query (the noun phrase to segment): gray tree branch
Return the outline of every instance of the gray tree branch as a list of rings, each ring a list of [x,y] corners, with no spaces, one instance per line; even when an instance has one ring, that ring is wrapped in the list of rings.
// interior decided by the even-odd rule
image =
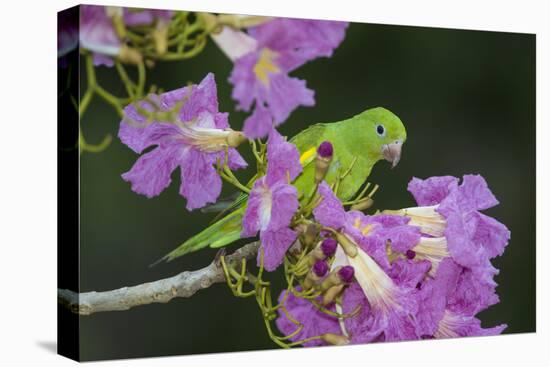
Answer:
[[[129,287],[125,287],[113,290],[100,292],[93,291],[82,293],[78,293],[65,289],[58,289],[58,302],[74,313],[82,315],[88,315],[98,312],[127,310],[133,307],[154,303],[165,303],[177,297],[189,298],[198,291],[209,287],[213,284],[224,282],[225,278],[219,259],[216,258],[210,265],[199,270],[182,272],[172,277]],[[259,242],[253,242],[240,248],[225,258],[228,264],[240,263],[244,259],[251,259],[256,255],[259,248]]]

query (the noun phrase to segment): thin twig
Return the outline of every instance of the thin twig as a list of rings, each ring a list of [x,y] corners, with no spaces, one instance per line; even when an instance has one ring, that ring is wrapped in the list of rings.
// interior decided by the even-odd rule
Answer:
[[[77,293],[66,289],[58,289],[58,302],[68,308],[71,312],[83,315],[89,315],[96,312],[115,311],[124,311],[136,306],[154,303],[165,303],[177,297],[189,298],[198,291],[209,287],[213,284],[226,282],[224,274],[218,258],[207,267],[194,271],[186,271],[172,277],[129,287],[125,287],[110,291]],[[227,263],[237,264],[243,260],[247,260],[256,256],[259,246],[259,242],[254,242],[241,247],[232,254],[225,257]]]

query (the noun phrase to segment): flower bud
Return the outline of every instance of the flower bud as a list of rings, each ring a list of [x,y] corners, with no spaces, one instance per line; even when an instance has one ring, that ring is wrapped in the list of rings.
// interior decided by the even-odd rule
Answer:
[[[320,226],[316,224],[312,223],[313,224],[309,224],[303,228],[302,237],[302,241],[306,248],[307,247],[311,247],[315,242],[319,234],[320,228]]]
[[[229,26],[236,29],[248,28],[260,25],[272,19],[273,18],[261,16],[240,16],[229,14],[219,14],[218,19],[219,23]]]
[[[344,345],[349,344],[349,338],[343,335],[341,335],[330,333],[326,333],[321,336],[321,340],[322,340],[329,344],[334,345]]]
[[[324,260],[328,257],[333,255],[336,249],[332,250],[331,247],[334,246],[330,244],[323,246],[324,241],[312,250],[304,257],[302,261],[309,267],[313,266],[317,260]]]
[[[156,28],[153,30],[151,35],[155,46],[156,53],[160,56],[165,54],[167,50],[168,46],[167,40],[168,38],[168,24],[163,22],[158,24]]]
[[[316,162],[315,171],[315,181],[318,185],[325,177],[328,171],[331,162],[333,158],[333,148],[332,144],[328,141],[323,141],[319,146],[317,150]]]
[[[321,290],[326,291],[332,287],[344,284],[344,285],[352,281],[354,273],[353,267],[349,266],[338,266],[325,278],[321,284]]]
[[[369,208],[374,204],[373,199],[369,197],[365,197],[355,204],[351,206],[351,210],[355,210],[362,211]]]
[[[338,267],[337,266],[336,271],[331,272],[324,280],[321,284],[321,288],[323,291],[327,291],[331,287],[339,285],[343,283],[337,273],[337,271],[342,267]]]
[[[213,14],[204,12],[200,12],[202,13],[198,13],[198,14],[202,19],[205,25],[206,30],[213,34],[219,34],[223,29],[223,25],[220,24],[217,16]]]
[[[295,241],[288,250],[289,253],[295,256],[299,256],[302,250],[302,244],[299,242],[301,241]]]
[[[137,50],[130,47],[126,45],[122,45],[119,51],[118,57],[122,62],[132,64],[137,64],[141,63],[143,58],[141,53]]]
[[[333,153],[333,148],[332,144],[328,141],[323,141],[319,146],[317,150],[317,154],[321,157],[327,159],[332,159]]]
[[[324,276],[325,276],[329,269],[328,265],[325,261],[321,260],[318,260],[314,265],[312,269],[313,273],[320,278]]]
[[[320,260],[315,263],[310,271],[307,275],[303,285],[305,289],[309,289],[319,282],[321,278],[325,276],[329,269],[328,265],[324,260]]]
[[[124,11],[122,7],[114,6],[106,6],[105,9],[105,14],[106,12],[107,16],[112,17],[118,16],[119,17],[123,17],[124,13]]]
[[[123,18],[119,16],[113,16],[112,19],[115,30],[120,40],[121,39],[125,39],[127,34],[127,32],[124,23]]]
[[[346,254],[348,256],[353,258],[358,255],[356,254],[358,253],[357,246],[352,239],[351,239],[344,234],[337,232],[335,235],[336,239]]]
[[[330,257],[334,255],[336,251],[337,247],[338,244],[336,240],[332,238],[326,238],[321,244],[321,249],[325,257]]]
[[[123,10],[121,7],[111,6],[106,6],[106,12],[107,16],[111,18],[115,31],[119,39],[124,39],[126,36],[126,30],[123,18]]]
[[[231,147],[237,147],[241,144],[247,140],[247,139],[243,133],[239,131],[231,131],[227,136],[226,140],[227,144]]]
[[[323,305],[326,306],[330,304],[335,300],[338,295],[340,295],[345,286],[344,284],[340,284],[340,285],[333,286],[326,291],[323,295],[322,302]]]
[[[346,283],[350,283],[353,279],[354,275],[354,268],[351,266],[344,266],[338,270],[338,274],[341,280]]]

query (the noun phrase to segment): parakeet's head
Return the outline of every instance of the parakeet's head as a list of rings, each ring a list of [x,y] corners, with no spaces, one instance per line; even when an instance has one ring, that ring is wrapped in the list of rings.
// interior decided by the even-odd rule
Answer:
[[[367,110],[356,116],[361,122],[361,129],[362,139],[365,139],[365,148],[371,157],[373,157],[377,160],[384,159],[388,161],[392,164],[392,168],[396,166],[400,159],[402,146],[406,140],[406,131],[404,126],[400,119],[390,111],[382,107],[378,107]]]

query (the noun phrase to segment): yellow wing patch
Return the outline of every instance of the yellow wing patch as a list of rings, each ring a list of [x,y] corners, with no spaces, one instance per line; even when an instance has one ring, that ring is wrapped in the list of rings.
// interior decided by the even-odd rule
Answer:
[[[307,165],[309,163],[313,160],[316,155],[316,147],[313,147],[303,153],[300,157],[300,164],[303,166]]]

